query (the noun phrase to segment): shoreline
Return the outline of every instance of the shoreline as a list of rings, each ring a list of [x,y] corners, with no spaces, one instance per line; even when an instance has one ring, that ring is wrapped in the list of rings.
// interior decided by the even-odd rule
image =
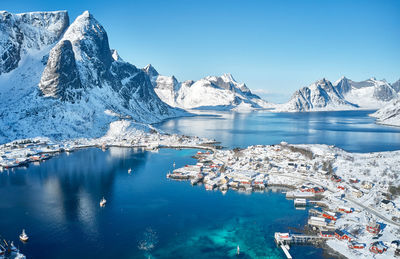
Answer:
[[[118,139],[86,139],[74,142],[54,143],[49,143],[42,139],[37,139],[17,141],[0,146],[0,151],[9,156],[17,154],[23,154],[30,159],[16,165],[18,166],[37,161],[30,158],[45,155],[44,160],[48,159],[58,154],[88,148],[97,148],[106,149],[111,147],[128,148],[136,148],[148,151],[153,151],[161,148],[206,150],[207,152],[199,152],[193,156],[199,162],[195,165],[188,165],[183,168],[176,169],[166,177],[176,180],[190,180],[193,185],[202,183],[208,191],[218,189],[225,193],[228,189],[247,193],[275,189],[273,191],[286,192],[286,196],[291,195],[288,199],[305,199],[309,206],[318,206],[322,211],[334,216],[336,220],[324,221],[323,226],[314,227],[314,231],[321,231],[327,227],[336,225],[335,229],[342,229],[355,220],[350,214],[360,214],[370,213],[376,215],[375,220],[380,220],[390,225],[400,226],[400,222],[395,222],[368,206],[356,201],[352,185],[348,183],[349,177],[340,174],[336,164],[337,160],[348,160],[350,164],[354,164],[354,159],[381,158],[388,160],[393,154],[400,155],[400,151],[379,152],[366,154],[358,153],[350,153],[335,147],[323,145],[290,145],[286,143],[269,146],[251,146],[245,149],[224,150],[216,148],[217,141],[177,135],[165,135],[157,133],[148,133],[135,138]],[[322,249],[329,251],[331,250],[344,256],[352,256],[351,251],[336,249],[324,242]],[[322,194],[311,191],[318,186],[321,190]],[[361,224],[368,224],[368,222],[358,220],[352,223]],[[351,207],[347,213],[342,212],[348,208],[350,202]],[[344,190],[337,191],[338,186],[343,186]],[[332,180],[333,176],[337,177],[341,181]],[[15,152],[4,152],[8,148]],[[174,144],[176,140],[180,140],[180,144]],[[397,229],[389,228],[390,233]],[[333,168],[329,169],[325,161]],[[330,239],[336,242],[344,242],[334,239]],[[328,172],[334,169],[335,174]],[[365,248],[366,254],[370,252]],[[321,213],[317,216],[322,218]],[[32,153],[26,151],[37,151]]]
[[[266,146],[256,145],[244,149],[224,150],[217,150],[212,154],[198,152],[195,157],[198,161],[196,165],[187,165],[167,174],[167,178],[182,180],[190,180],[192,185],[200,183],[208,190],[218,190],[224,193],[229,189],[236,191],[250,193],[261,190],[267,190],[271,187],[288,187],[295,190],[286,192],[287,197],[299,200],[304,200],[308,205],[317,206],[317,210],[312,209],[313,214],[309,213],[309,219],[306,225],[311,226],[315,237],[321,236],[323,231],[330,231],[329,242],[323,242],[325,246],[330,248],[345,257],[354,257],[359,253],[366,257],[373,256],[369,250],[376,246],[377,241],[382,243],[385,247],[383,253],[391,255],[400,251],[389,244],[396,239],[396,234],[400,229],[400,220],[394,221],[396,215],[400,215],[400,211],[396,205],[400,203],[400,198],[393,197],[393,208],[382,212],[373,202],[387,191],[388,184],[385,179],[391,179],[384,171],[383,164],[395,173],[400,168],[400,164],[395,158],[400,155],[400,151],[394,151],[370,153],[350,153],[332,146],[320,145],[290,145],[285,142],[278,145]],[[384,222],[386,227],[378,232],[380,234],[377,239],[367,231],[369,226],[375,222]],[[377,175],[369,176],[364,173],[365,168],[369,168],[371,163],[375,163]],[[336,235],[343,232],[348,233],[348,243]],[[354,249],[350,248],[361,242],[363,249]],[[386,184],[378,183],[383,178]],[[355,175],[348,172],[360,171]]]

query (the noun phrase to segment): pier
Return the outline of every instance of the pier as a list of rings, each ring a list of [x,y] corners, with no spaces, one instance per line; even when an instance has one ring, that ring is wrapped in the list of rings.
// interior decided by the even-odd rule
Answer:
[[[324,237],[315,235],[311,235],[295,234],[285,233],[275,232],[274,236],[276,244],[281,248],[285,255],[288,259],[291,259],[292,257],[289,252],[290,246],[288,245],[299,245],[314,244],[330,238],[328,237]]]

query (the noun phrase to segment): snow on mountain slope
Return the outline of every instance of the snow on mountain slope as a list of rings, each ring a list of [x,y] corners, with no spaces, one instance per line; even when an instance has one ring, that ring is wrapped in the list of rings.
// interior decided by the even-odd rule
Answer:
[[[155,92],[149,78],[145,72],[122,60],[114,50],[110,50],[107,35],[104,29],[91,14],[85,12],[68,27],[60,27],[61,22],[55,21],[50,14],[35,12],[35,16],[43,17],[45,26],[30,30],[28,36],[24,35],[24,31],[20,30],[23,39],[33,39],[42,38],[42,43],[36,45],[21,43],[21,56],[19,61],[2,63],[2,71],[11,70],[0,75],[0,143],[18,138],[44,136],[59,139],[83,137],[100,137],[107,131],[111,122],[123,118],[146,123],[158,122],[167,118],[183,115],[187,112],[173,108],[161,101]],[[47,30],[53,27],[64,28],[60,34],[58,30],[48,38]],[[54,12],[68,21],[67,13]],[[27,27],[38,22],[36,18],[31,21],[27,20]],[[8,43],[2,40],[0,48],[6,49]],[[30,17],[33,15],[19,14],[11,17]],[[18,64],[14,69],[9,65],[14,63]],[[0,29],[9,25],[1,23]]]
[[[239,83],[229,74],[225,74],[221,76],[209,76],[197,81],[191,81],[180,82],[173,76],[161,76],[150,64],[143,69],[150,77],[155,90],[157,94],[163,101],[172,106],[184,109],[204,109],[249,110],[257,108],[270,108],[272,105],[263,100],[258,96],[252,93],[245,84]]]
[[[364,81],[358,82],[343,77],[332,84],[329,80],[323,79],[309,86],[296,91],[288,102],[282,105],[278,105],[276,111],[289,111],[293,112],[304,111],[316,111],[339,110],[348,110],[360,108],[365,109],[377,109],[383,106],[392,100],[398,97],[395,89],[390,84],[383,80],[377,80],[373,78]]]
[[[18,14],[14,14],[4,11],[0,11],[0,51],[1,55],[0,64],[0,74],[9,72],[16,68],[21,60],[25,56],[31,51],[38,51],[56,42],[68,26],[69,22],[67,11],[49,12],[35,12]]]
[[[392,88],[398,93],[400,93],[400,79],[395,82],[391,84]]]
[[[371,116],[377,118],[377,122],[381,124],[396,126],[400,126],[400,98],[392,101],[374,113],[369,116]]]
[[[291,98],[288,102],[277,107],[276,111],[297,111],[301,112],[306,111],[339,110],[355,109],[358,106],[345,100],[342,95],[332,84],[332,83],[324,78],[314,83],[307,87],[304,87],[293,94]]]
[[[345,99],[350,102],[355,103],[362,108],[367,108],[376,109],[383,106],[398,96],[394,88],[388,83],[384,80],[376,80],[375,78],[371,78],[365,81],[357,82],[350,80],[344,77],[335,82],[335,86],[340,89],[342,89],[342,93]],[[345,84],[349,88],[343,87]]]

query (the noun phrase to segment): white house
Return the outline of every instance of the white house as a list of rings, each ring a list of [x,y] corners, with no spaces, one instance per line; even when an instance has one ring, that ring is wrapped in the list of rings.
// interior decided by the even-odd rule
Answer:
[[[388,200],[382,200],[380,204],[381,208],[385,209],[386,210],[391,210],[395,208],[393,207],[395,207],[393,202]]]

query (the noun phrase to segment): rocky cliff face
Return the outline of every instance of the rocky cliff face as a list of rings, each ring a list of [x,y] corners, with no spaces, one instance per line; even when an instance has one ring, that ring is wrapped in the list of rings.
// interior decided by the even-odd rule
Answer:
[[[306,111],[315,110],[338,109],[350,109],[358,106],[345,100],[342,95],[343,90],[347,87],[344,83],[339,90],[334,87],[330,81],[323,79],[314,83],[295,92],[288,103],[284,104],[283,111]]]
[[[67,12],[63,11],[55,12],[37,12],[18,14],[14,14],[4,11],[0,11],[0,51],[1,55],[0,62],[0,74],[9,72],[16,68],[22,57],[31,51],[38,51],[45,47],[57,42],[69,24],[69,18]]]
[[[108,128],[109,123],[120,118],[130,118],[135,121],[145,123],[153,123],[168,118],[185,114],[183,110],[175,109],[160,100],[155,92],[150,79],[146,72],[123,60],[115,50],[110,50],[107,33],[102,25],[88,12],[84,12],[69,26],[67,12],[16,14],[2,12],[2,16],[9,17],[0,23],[0,28],[8,29],[8,35],[17,35],[20,41],[12,39],[0,42],[0,48],[4,50],[9,48],[10,42],[24,54],[14,56],[8,55],[0,65],[2,71],[9,71],[9,74],[0,75],[0,98],[5,101],[0,104],[1,119],[0,124],[0,141],[23,137],[46,136],[57,138],[89,136],[94,137],[102,135]]]
[[[391,84],[394,90],[398,93],[400,93],[400,79],[395,82]]]
[[[63,101],[68,101],[73,102],[80,99],[82,86],[75,60],[74,51],[73,53],[71,42],[67,40],[62,40],[51,50],[46,67],[42,75],[39,85],[40,90],[44,97],[49,97],[58,98]]]

